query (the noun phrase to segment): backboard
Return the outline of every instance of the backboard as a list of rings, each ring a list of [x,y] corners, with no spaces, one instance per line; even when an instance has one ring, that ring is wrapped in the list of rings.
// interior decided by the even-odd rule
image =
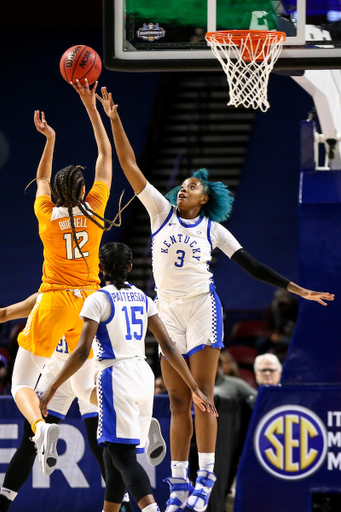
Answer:
[[[104,64],[108,69],[128,71],[146,71],[211,70],[220,69],[220,65],[212,53],[205,40],[205,33],[216,30],[237,29],[277,30],[285,32],[287,37],[285,45],[275,66],[276,70],[307,69],[333,69],[341,67],[341,0],[184,0],[103,0],[104,12]]]

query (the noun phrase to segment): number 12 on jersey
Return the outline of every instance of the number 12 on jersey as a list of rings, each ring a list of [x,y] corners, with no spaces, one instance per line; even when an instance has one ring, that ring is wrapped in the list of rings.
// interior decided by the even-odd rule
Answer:
[[[66,256],[67,260],[79,259],[82,258],[82,254],[76,245],[73,249],[73,237],[72,233],[65,233],[64,235],[66,250]],[[76,233],[78,243],[81,250],[89,240],[89,236],[87,231],[82,231]],[[88,251],[82,252],[84,257],[90,256]]]

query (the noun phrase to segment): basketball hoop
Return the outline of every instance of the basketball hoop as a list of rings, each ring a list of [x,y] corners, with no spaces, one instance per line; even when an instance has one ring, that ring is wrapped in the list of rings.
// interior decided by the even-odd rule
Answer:
[[[230,99],[228,105],[251,107],[255,109],[260,108],[264,113],[270,107],[267,97],[267,93],[269,76],[280,53],[286,37],[285,33],[276,31],[238,30],[207,32],[205,37],[213,53],[220,62],[227,77]]]

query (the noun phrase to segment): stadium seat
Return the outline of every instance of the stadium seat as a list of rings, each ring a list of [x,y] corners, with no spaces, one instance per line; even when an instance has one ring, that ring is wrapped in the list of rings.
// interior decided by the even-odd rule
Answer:
[[[257,355],[257,351],[255,348],[245,345],[237,345],[235,346],[228,346],[228,350],[234,358],[239,366],[246,366],[250,367],[250,371],[253,367],[253,363]]]
[[[236,341],[240,339],[253,338],[255,339],[261,336],[267,336],[268,332],[266,327],[264,321],[260,320],[247,320],[235,324],[232,329],[230,336],[230,340],[234,340]]]
[[[240,371],[240,377],[250,385],[255,388],[257,388],[258,387],[255,379],[255,375],[254,375],[253,371],[249,370],[245,368],[241,368]]]

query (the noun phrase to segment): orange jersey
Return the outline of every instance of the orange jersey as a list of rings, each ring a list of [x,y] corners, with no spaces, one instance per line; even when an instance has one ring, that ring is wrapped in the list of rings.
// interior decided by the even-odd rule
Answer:
[[[103,231],[80,211],[78,207],[73,207],[75,227],[80,248],[88,264],[87,266],[74,241],[67,207],[56,207],[49,196],[41,195],[35,201],[34,209],[39,223],[39,234],[44,247],[44,256],[42,284],[39,291],[44,291],[75,288],[97,289],[100,281],[98,276],[99,270],[99,247]],[[96,181],[86,198],[86,202],[94,212],[103,217],[105,209],[109,196],[109,188],[104,182]],[[99,223],[104,224],[101,220],[93,216]]]

